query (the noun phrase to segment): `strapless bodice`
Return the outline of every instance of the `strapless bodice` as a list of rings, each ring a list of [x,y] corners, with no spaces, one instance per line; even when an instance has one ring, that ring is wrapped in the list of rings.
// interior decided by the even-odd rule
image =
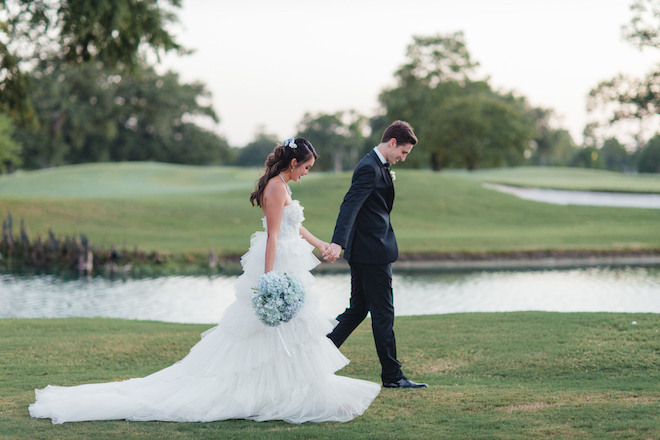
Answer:
[[[300,236],[300,228],[304,220],[303,209],[298,200],[293,200],[291,204],[285,206],[283,210],[279,236],[279,239],[296,238]],[[262,221],[265,231],[267,227],[266,217],[263,217]]]

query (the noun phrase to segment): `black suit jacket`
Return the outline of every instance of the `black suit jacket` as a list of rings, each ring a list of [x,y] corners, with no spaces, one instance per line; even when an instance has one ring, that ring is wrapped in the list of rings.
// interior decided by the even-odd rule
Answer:
[[[388,170],[383,166],[375,151],[372,150],[360,161],[354,171],[351,186],[345,197],[341,206],[333,236],[332,242],[338,244],[345,249],[344,258],[350,262],[368,264],[386,264],[394,262],[398,257],[398,248],[393,229],[390,222],[390,213],[393,207],[394,195],[394,186]]]

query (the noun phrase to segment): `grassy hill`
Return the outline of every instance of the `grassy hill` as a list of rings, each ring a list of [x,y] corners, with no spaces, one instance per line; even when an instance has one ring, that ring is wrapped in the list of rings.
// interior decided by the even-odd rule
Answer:
[[[251,206],[248,199],[260,170],[229,167],[200,167],[153,163],[79,164],[78,165],[0,176],[0,217],[11,211],[15,219],[24,218],[31,236],[45,235],[50,227],[58,236],[84,233],[96,244],[134,247],[177,253],[206,253],[211,246],[222,255],[242,254],[248,248],[250,235],[261,226],[262,211]],[[458,171],[433,172],[420,170],[401,170],[397,172],[395,209],[392,218],[401,251],[407,253],[490,252],[530,250],[660,249],[660,210],[647,209],[559,206],[524,200],[481,187],[484,181],[530,186],[611,191],[660,192],[660,176],[632,176],[603,171],[559,168],[514,168],[472,172]],[[313,172],[298,183],[291,184],[294,195],[305,207],[306,227],[321,238],[330,240],[341,201],[350,184],[351,173],[332,174]]]
[[[461,170],[450,170],[444,171],[457,177],[485,182],[496,183],[514,186],[589,191],[614,192],[660,193],[660,175],[654,174],[624,174],[619,172],[580,168],[536,167],[519,167],[517,168],[502,168],[483,170],[472,172]]]

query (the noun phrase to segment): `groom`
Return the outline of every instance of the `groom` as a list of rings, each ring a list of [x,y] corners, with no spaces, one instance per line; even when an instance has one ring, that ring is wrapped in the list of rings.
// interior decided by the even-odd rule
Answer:
[[[341,205],[331,245],[323,256],[334,262],[345,249],[344,257],[349,263],[351,270],[351,291],[350,306],[337,318],[338,324],[328,336],[338,348],[356,328],[371,312],[373,334],[377,352],[382,368],[381,376],[384,387],[399,388],[425,388],[426,384],[416,383],[406,378],[396,357],[396,346],[393,328],[394,316],[391,263],[398,259],[398,247],[390,221],[394,198],[393,176],[388,168],[399,160],[404,161],[417,141],[411,125],[402,121],[396,121],[385,130],[380,143],[361,160],[354,171],[351,186]]]

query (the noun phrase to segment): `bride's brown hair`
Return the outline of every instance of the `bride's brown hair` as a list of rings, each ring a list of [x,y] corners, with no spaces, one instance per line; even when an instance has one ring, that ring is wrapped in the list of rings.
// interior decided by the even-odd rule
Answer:
[[[297,148],[288,147],[288,139],[283,145],[279,145],[270,153],[265,162],[264,171],[257,183],[256,188],[250,195],[250,202],[254,205],[261,206],[263,192],[269,180],[288,168],[291,162],[295,158],[299,165],[312,158],[317,159],[318,155],[310,142],[303,138],[296,138],[294,141]]]

